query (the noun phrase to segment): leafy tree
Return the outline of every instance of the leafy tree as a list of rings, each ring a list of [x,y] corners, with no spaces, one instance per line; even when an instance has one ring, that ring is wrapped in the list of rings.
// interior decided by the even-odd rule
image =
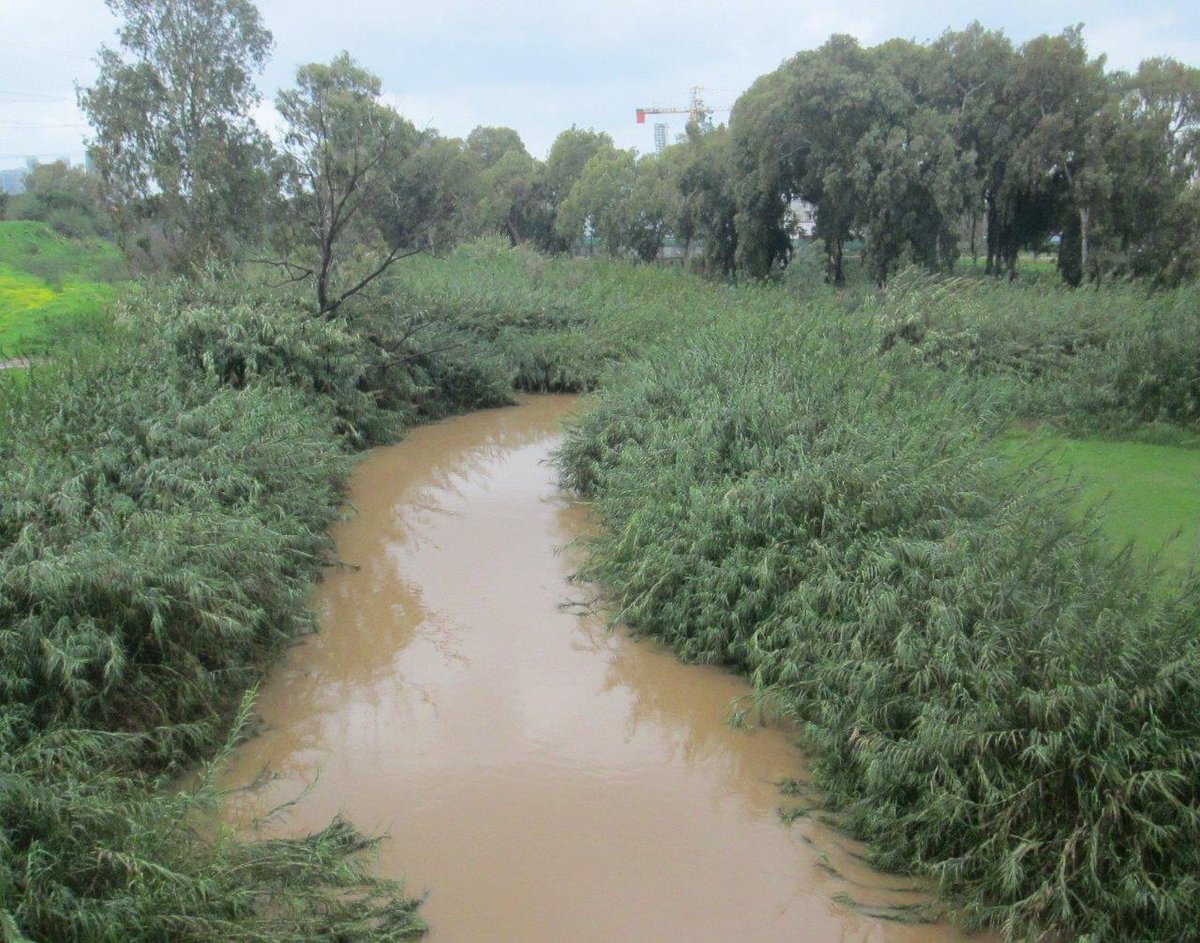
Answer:
[[[666,238],[680,217],[681,196],[671,176],[671,164],[660,155],[644,155],[635,164],[635,184],[626,215],[626,245],[643,261],[653,261],[659,256]]]
[[[313,280],[319,315],[332,318],[344,303],[384,274],[401,257],[414,251],[410,231],[395,225],[393,212],[395,169],[416,144],[417,131],[394,110],[379,102],[381,81],[343,52],[328,65],[314,63],[298,68],[295,88],[279,92],[277,108],[286,123],[283,152],[280,159],[284,193],[292,210],[287,259],[280,263],[298,280]],[[363,265],[350,271],[349,263],[356,249],[368,258]]]
[[[589,234],[598,238],[609,255],[616,256],[625,252],[633,253],[643,261],[651,261],[658,256],[672,219],[677,217],[678,192],[669,177],[667,164],[656,156],[637,157],[634,150],[599,150],[590,160],[565,200],[560,204],[555,222],[556,230],[564,241],[573,244]]]
[[[1182,183],[1195,181],[1200,171],[1200,69],[1188,66],[1170,58],[1152,58],[1141,63],[1137,72],[1127,84],[1127,101],[1134,114],[1155,124],[1168,153],[1172,172]]]
[[[543,166],[522,149],[510,149],[481,174],[481,188],[482,196],[478,209],[481,228],[504,232],[513,246],[530,241],[539,246],[546,246],[553,243],[555,236],[553,229],[554,214],[545,179]]]
[[[528,156],[528,153],[517,131],[508,127],[480,126],[470,132],[466,140],[466,149],[478,159],[484,169],[490,169],[509,153],[514,152]]]
[[[690,137],[687,141],[668,149],[664,155],[675,162],[675,178],[679,196],[676,219],[673,228],[676,235],[685,240],[685,250],[694,238],[703,245],[703,258],[706,271],[726,277],[734,276],[738,241],[736,220],[738,209],[735,192],[735,167],[731,136],[728,127],[720,127],[708,132]]]
[[[616,150],[610,134],[589,129],[583,130],[573,126],[560,133],[553,143],[544,168],[543,177],[546,194],[557,214],[559,207],[568,197],[576,182],[580,179],[587,164],[595,155],[602,152],[610,153]],[[556,234],[552,243],[542,247],[550,251],[565,251],[569,245],[556,235],[570,226],[559,227],[556,221],[552,228]]]
[[[585,166],[599,152],[612,153],[615,149],[611,136],[604,132],[599,132],[589,129],[584,131],[573,126],[558,135],[552,145],[546,164],[546,181],[553,199],[558,203],[566,198],[577,180],[582,176]]]
[[[118,230],[127,252],[141,249],[147,257],[184,270],[213,256],[230,256],[238,240],[256,235],[269,178],[265,170],[268,144],[248,115],[259,98],[253,78],[264,67],[273,42],[251,0],[105,0],[110,9],[124,20],[119,33],[120,51],[102,46],[99,56],[100,73],[95,85],[80,92],[80,105],[97,132],[88,148],[106,188],[106,199],[115,207]]]
[[[392,198],[382,206],[380,218],[386,240],[391,244],[418,247],[435,254],[445,251],[462,239],[476,234],[479,230],[478,207],[481,197],[483,183],[478,159],[472,155],[462,139],[441,137],[436,131],[430,130],[421,133],[414,147],[404,160],[390,170],[388,187]]]
[[[556,232],[566,244],[576,244],[589,235],[594,236],[601,242],[609,255],[617,255],[627,243],[628,215],[637,183],[636,154],[631,150],[606,149],[598,152],[589,159],[564,200],[559,204],[555,222]]]
[[[970,173],[972,190],[965,202],[964,209],[972,258],[977,256],[977,236],[981,221],[986,221],[986,272],[998,272],[1001,243],[999,196],[1004,185],[1008,154],[1013,132],[1005,91],[1016,53],[1011,41],[1000,31],[987,30],[976,22],[961,31],[944,33],[932,46],[934,65],[929,74],[928,101],[950,119],[959,154],[974,154]],[[1016,249],[1011,252],[1011,262],[1016,265]]]
[[[1055,202],[1058,228],[1063,232],[1059,255],[1059,269],[1067,283],[1078,284],[1088,264],[1090,226],[1098,205],[1104,200],[1111,181],[1102,160],[1106,118],[1103,110],[1111,90],[1102,59],[1089,60],[1079,26],[1055,36],[1038,36],[1021,47],[1016,61],[1009,94],[1018,135],[1011,152],[1010,171],[1023,191]]]
[[[44,222],[63,235],[75,238],[91,236],[110,236],[114,233],[101,202],[101,180],[80,168],[73,168],[61,161],[38,165],[25,177],[25,192],[12,201],[11,218]]]
[[[732,243],[735,248],[735,264],[754,277],[766,276],[776,263],[787,259],[791,244],[783,224],[786,208],[807,165],[809,146],[788,108],[794,101],[789,92],[790,78],[786,64],[781,69],[759,78],[736,102],[731,117],[731,167],[734,173],[731,186],[735,208],[735,231]]]
[[[1165,58],[1145,61],[1134,75],[1115,76],[1116,93],[1105,108],[1100,160],[1107,174],[1107,188],[1093,222],[1092,265],[1088,275],[1097,279],[1105,275],[1142,277],[1167,284],[1197,274],[1197,236],[1200,220],[1196,213],[1195,185],[1200,127],[1200,71]]]

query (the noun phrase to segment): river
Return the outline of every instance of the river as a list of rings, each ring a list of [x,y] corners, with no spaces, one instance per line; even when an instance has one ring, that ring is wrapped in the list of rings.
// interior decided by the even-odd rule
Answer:
[[[285,816],[268,826],[274,833],[315,831],[340,811],[367,832],[386,832],[377,867],[426,900],[420,912],[432,927],[428,943],[538,943],[851,941],[933,943],[964,938],[946,924],[914,925],[868,916],[863,910],[920,901],[909,880],[876,874],[859,862],[853,843],[810,818],[784,825],[777,781],[806,775],[792,736],[776,726],[730,726],[729,705],[748,691],[744,682],[718,669],[683,665],[659,646],[607,628],[602,617],[580,610],[590,591],[569,581],[579,553],[567,546],[589,527],[586,507],[559,490],[547,460],[576,401],[566,396],[545,396],[416,429],[401,444],[372,451],[355,470],[348,498],[357,512],[333,528],[339,555],[349,566],[330,570],[315,592],[323,629],[292,649],[263,685],[258,706],[263,731],[237,750],[223,781],[234,791],[228,815],[241,823],[312,788]],[[846,906],[843,894],[866,906]]]

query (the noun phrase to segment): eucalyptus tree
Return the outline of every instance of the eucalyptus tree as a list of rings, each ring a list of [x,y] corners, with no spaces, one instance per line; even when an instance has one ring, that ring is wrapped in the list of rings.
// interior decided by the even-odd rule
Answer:
[[[12,218],[34,220],[46,223],[58,232],[69,237],[110,236],[114,234],[103,203],[99,177],[81,168],[69,166],[63,161],[37,165],[24,179],[24,192],[13,200],[10,211]]]
[[[883,150],[906,143],[892,134],[897,123],[915,109],[895,66],[887,67],[887,57],[900,58],[913,52],[910,48],[882,53],[862,48],[852,36],[835,35],[819,49],[798,54],[773,73],[759,80],[735,105],[732,123],[741,178],[738,189],[738,262],[751,276],[764,276],[777,264],[785,263],[791,246],[784,225],[786,205],[795,197],[816,205],[816,234],[825,242],[828,280],[838,285],[844,281],[844,245],[858,230],[877,228],[883,223],[870,217],[866,188],[872,184],[872,156],[884,158]],[[872,186],[877,203],[885,192]],[[871,153],[864,153],[864,142],[871,146]]]
[[[546,194],[552,205],[556,218],[560,206],[567,198],[575,184],[580,178],[588,162],[598,153],[610,153],[616,150],[613,140],[609,134],[591,129],[580,129],[573,125],[558,135],[552,145],[542,173]],[[542,247],[551,251],[564,251],[570,247],[558,234],[560,229],[556,221],[552,224],[553,238],[551,243]]]
[[[492,167],[508,154],[514,152],[528,156],[528,152],[518,132],[512,128],[493,126],[478,126],[466,137],[466,149],[477,159],[485,170]]]
[[[686,142],[669,149],[666,154],[676,153],[676,184],[680,197],[677,207],[676,235],[684,238],[689,247],[691,238],[702,243],[705,271],[729,278],[735,274],[738,243],[734,153],[729,128],[722,126],[688,138]]]
[[[1094,221],[1091,277],[1131,275],[1169,284],[1200,273],[1200,217],[1197,213],[1197,160],[1200,148],[1200,70],[1162,58],[1144,61],[1135,74],[1114,76],[1116,93],[1105,108],[1101,159],[1110,179],[1105,201]]]
[[[1200,177],[1200,68],[1189,66],[1172,59],[1159,57],[1145,60],[1127,83],[1127,100],[1135,114],[1154,123],[1169,156],[1172,172],[1181,184],[1195,183]]]
[[[530,242],[539,247],[550,246],[555,240],[554,225],[554,209],[544,175],[544,166],[521,147],[509,149],[483,170],[480,176],[480,198],[477,209],[479,225],[484,229],[504,233],[513,245]]]
[[[254,238],[262,219],[258,210],[268,189],[268,143],[249,115],[260,98],[253,81],[269,57],[273,42],[251,0],[105,0],[109,8],[124,21],[119,30],[119,49],[101,47],[97,83],[79,92],[79,104],[95,130],[88,151],[102,179],[126,251],[144,250],[145,257],[185,270],[214,256],[229,256],[240,238]]]
[[[627,244],[628,217],[637,185],[637,158],[634,150],[620,150],[614,148],[598,150],[587,162],[565,198],[558,205],[555,221],[555,232],[568,245],[576,244],[593,235],[609,255],[616,256]]]
[[[786,262],[791,245],[784,227],[784,217],[788,201],[795,193],[798,180],[807,169],[811,145],[789,109],[792,102],[787,86],[791,84],[786,64],[780,70],[761,77],[736,101],[731,115],[730,166],[733,172],[732,189],[734,206],[733,265],[753,277],[765,277],[778,262]]]
[[[928,99],[935,108],[950,119],[959,154],[974,154],[971,169],[971,192],[965,201],[964,210],[970,253],[974,259],[978,254],[978,236],[982,222],[986,238],[986,272],[998,271],[1004,225],[1000,212],[999,195],[1004,184],[1013,129],[1004,94],[1016,53],[1013,43],[1000,31],[986,29],[976,21],[961,31],[947,31],[932,44],[934,66],[931,70]]]
[[[406,229],[391,224],[397,168],[417,144],[417,133],[411,124],[380,100],[381,80],[343,52],[328,65],[313,63],[298,68],[295,88],[279,92],[276,106],[286,125],[279,164],[283,191],[289,208],[285,258],[277,262],[297,281],[312,281],[320,317],[335,317],[344,303],[378,279],[399,259],[415,251]]]
[[[595,237],[611,257],[625,253],[635,255],[643,261],[652,261],[659,255],[665,239],[678,215],[679,193],[671,176],[669,163],[658,155],[647,155],[639,158],[633,150],[599,150],[589,161],[566,198],[559,206],[555,221],[556,232],[563,241],[574,244],[588,236]]]
[[[1090,59],[1079,27],[1073,27],[1055,36],[1038,36],[1020,47],[1009,89],[1010,106],[1017,131],[1010,154],[1010,174],[1015,173],[1018,185],[1035,199],[1050,200],[1057,207],[1055,226],[1062,234],[1059,252],[1059,269],[1067,283],[1078,284],[1088,266],[1090,228],[1094,216],[1110,190],[1111,176],[1103,161],[1105,105],[1111,93],[1111,83],[1104,69],[1104,58]]]
[[[939,102],[938,90],[945,84],[946,60],[937,48],[894,39],[868,51],[872,109],[870,123],[857,142],[850,170],[857,196],[856,221],[866,237],[866,255],[876,281],[882,283],[898,267],[907,262],[919,264],[932,271],[947,270],[958,256],[959,225],[971,200],[976,152],[959,141],[954,115]]]
[[[433,129],[420,132],[416,146],[406,158],[391,170],[391,199],[381,218],[389,242],[421,247],[434,255],[443,252],[464,239],[479,234],[481,225],[478,206],[484,194],[484,185],[479,162],[463,139],[443,137]]]

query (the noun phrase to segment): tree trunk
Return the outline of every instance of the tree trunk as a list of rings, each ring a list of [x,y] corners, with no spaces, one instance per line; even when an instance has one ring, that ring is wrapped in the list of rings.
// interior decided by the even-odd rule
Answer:
[[[1084,206],[1079,209],[1080,231],[1080,274],[1086,276],[1089,258],[1090,207]]]
[[[990,193],[985,197],[986,203],[986,248],[987,258],[985,268],[985,275],[999,275],[1000,263],[998,248],[997,215],[994,197]]]

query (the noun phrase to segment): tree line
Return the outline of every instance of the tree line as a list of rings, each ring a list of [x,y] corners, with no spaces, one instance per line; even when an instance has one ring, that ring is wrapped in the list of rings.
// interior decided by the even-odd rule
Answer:
[[[1106,71],[1104,57],[1090,58],[1078,26],[1016,46],[1002,33],[975,25],[926,45],[897,39],[866,49],[849,36],[835,36],[817,50],[801,53],[757,81],[738,103],[732,118],[737,262],[753,275],[787,259],[786,212],[789,198],[800,197],[817,207],[817,234],[824,243],[831,281],[844,279],[843,252],[847,240],[860,236],[871,272],[881,282],[900,265],[912,261],[935,271],[949,268],[964,244],[983,253],[989,273],[1014,275],[1019,251],[1057,242],[1057,267],[1067,283],[1125,275],[1172,281],[1195,274],[1200,256],[1195,234],[1200,217],[1200,71],[1169,59],[1148,59],[1133,73]]]
[[[677,143],[652,156],[617,148],[609,134],[573,127],[558,135],[545,161],[532,157],[514,129],[480,126],[462,140],[417,127],[385,103],[380,80],[346,54],[298,68],[294,86],[277,93],[282,139],[273,143],[250,116],[260,97],[254,83],[271,53],[272,38],[251,0],[105,0],[122,21],[118,49],[101,49],[99,79],[79,97],[95,133],[88,146],[96,174],[61,169],[35,172],[21,210],[27,218],[70,219],[76,230],[90,192],[99,231],[113,230],[128,254],[145,267],[189,271],[214,259],[254,258],[313,286],[317,310],[328,317],[410,251],[442,251],[459,240],[492,231],[552,253],[586,243],[608,254],[654,260],[671,237],[710,274],[760,278],[786,267],[798,240],[795,211],[801,200],[815,209],[815,237],[823,250],[828,281],[845,281],[847,246],[860,244],[863,266],[880,284],[905,264],[947,272],[964,251],[981,260],[990,275],[1014,277],[1021,250],[1053,250],[1065,282],[1134,277],[1170,284],[1200,273],[1200,70],[1166,58],[1146,60],[1135,72],[1107,71],[1103,57],[1089,57],[1079,26],[1019,44],[978,24],[924,44],[899,39],[865,48],[850,36],[835,36],[761,77],[735,103],[729,125],[717,127],[702,113]]]

